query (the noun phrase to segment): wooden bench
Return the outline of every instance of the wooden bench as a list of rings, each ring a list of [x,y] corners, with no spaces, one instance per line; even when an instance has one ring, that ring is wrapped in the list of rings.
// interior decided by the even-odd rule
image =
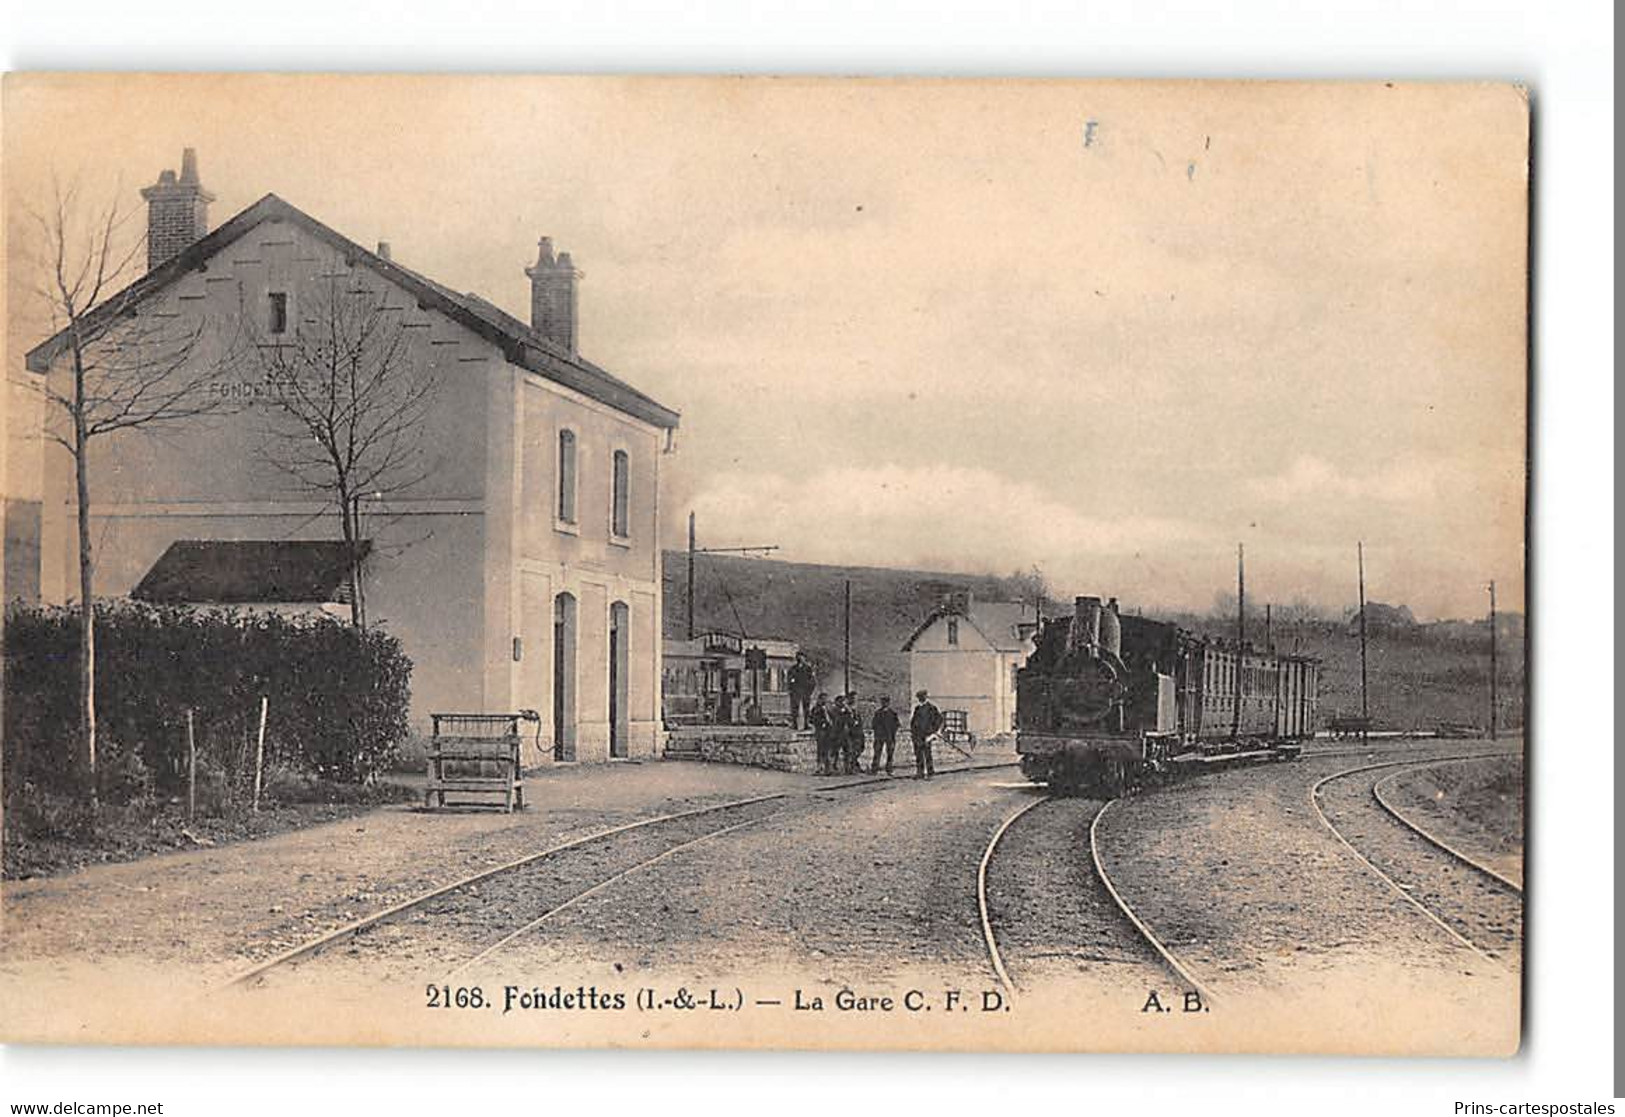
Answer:
[[[1333,738],[1342,739],[1366,736],[1372,728],[1373,719],[1356,715],[1341,715],[1330,718],[1326,727]]]
[[[508,813],[522,806],[520,714],[432,714],[433,732],[427,757],[427,781],[425,787],[425,808],[447,806],[447,793],[488,797],[501,796],[501,808]],[[497,806],[495,802],[482,801],[481,805]]]

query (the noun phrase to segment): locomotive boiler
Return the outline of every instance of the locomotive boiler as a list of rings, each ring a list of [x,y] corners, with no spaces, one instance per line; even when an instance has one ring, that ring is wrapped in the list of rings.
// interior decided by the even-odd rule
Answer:
[[[1213,758],[1273,760],[1294,757],[1315,726],[1318,664],[1312,657],[1279,654],[1242,643],[1195,636],[1173,624],[1121,614],[1115,599],[1078,597],[1072,615],[1045,621],[1025,666],[1017,674],[1017,748],[1024,774],[1060,793],[1116,796],[1150,777],[1202,766]]]

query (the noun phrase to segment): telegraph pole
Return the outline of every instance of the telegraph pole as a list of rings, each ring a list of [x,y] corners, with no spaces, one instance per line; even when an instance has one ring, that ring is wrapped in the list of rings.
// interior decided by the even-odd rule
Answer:
[[[695,636],[695,556],[701,554],[722,554],[726,553],[746,555],[763,554],[779,550],[779,545],[767,545],[713,548],[697,548],[696,543],[696,514],[691,510],[688,520],[688,546],[686,555],[687,569],[686,638],[692,640]]]
[[[1498,704],[1497,683],[1497,619],[1495,581],[1491,580],[1488,585],[1490,603],[1489,612],[1490,640],[1490,682],[1489,736],[1493,741],[1497,736]]]
[[[688,517],[686,611],[686,639],[693,640],[695,636],[695,565],[696,543],[696,514],[691,510]]]
[[[848,694],[852,691],[850,666],[851,646],[851,579],[846,579],[844,586],[843,638],[843,692]]]
[[[1238,543],[1238,598],[1237,643],[1234,696],[1234,707],[1231,740],[1236,740],[1239,736],[1242,703],[1243,683],[1245,675],[1245,594],[1244,545]]]
[[[1363,568],[1363,542],[1358,542],[1357,547],[1359,590],[1359,627],[1361,674],[1361,714],[1362,720],[1361,735],[1362,743],[1368,742],[1369,719],[1367,657],[1366,601]]]

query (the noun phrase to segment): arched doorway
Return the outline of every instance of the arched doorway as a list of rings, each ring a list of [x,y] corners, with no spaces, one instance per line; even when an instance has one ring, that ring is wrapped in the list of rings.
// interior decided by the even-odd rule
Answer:
[[[554,754],[555,761],[574,761],[576,757],[576,676],[577,606],[575,597],[568,593],[559,593],[554,600],[553,709]]]
[[[608,641],[608,716],[610,736],[609,751],[611,758],[626,758],[629,754],[629,648],[630,630],[628,606],[622,602],[614,602],[610,609]]]

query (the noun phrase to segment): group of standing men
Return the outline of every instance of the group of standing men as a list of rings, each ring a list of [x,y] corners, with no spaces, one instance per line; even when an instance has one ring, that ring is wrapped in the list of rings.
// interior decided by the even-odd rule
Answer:
[[[805,654],[799,651],[785,678],[791,699],[792,727],[812,729],[817,746],[818,771],[820,775],[855,774],[862,770],[859,759],[866,745],[865,731],[855,692],[838,695],[831,704],[827,692],[819,692],[814,700],[815,672]],[[916,691],[916,702],[909,725],[915,756],[915,778],[930,778],[934,775],[933,740],[946,723],[941,711],[930,701],[927,690]],[[901,721],[889,698],[883,695],[869,725],[875,746],[869,772],[877,775],[883,766],[888,775],[892,774],[895,744]]]
[[[813,731],[817,747],[818,771],[821,775],[856,774],[862,770],[859,760],[866,744],[863,721],[857,709],[857,695],[851,692],[836,696],[832,705],[821,691],[806,712],[806,725]],[[915,756],[915,778],[930,778],[935,774],[931,740],[942,728],[944,720],[940,711],[929,699],[927,691],[921,690],[916,693],[917,702],[910,720],[910,730]],[[883,764],[886,774],[892,774],[895,746],[900,720],[888,696],[882,696],[870,723],[874,744],[869,774],[879,774]]]

